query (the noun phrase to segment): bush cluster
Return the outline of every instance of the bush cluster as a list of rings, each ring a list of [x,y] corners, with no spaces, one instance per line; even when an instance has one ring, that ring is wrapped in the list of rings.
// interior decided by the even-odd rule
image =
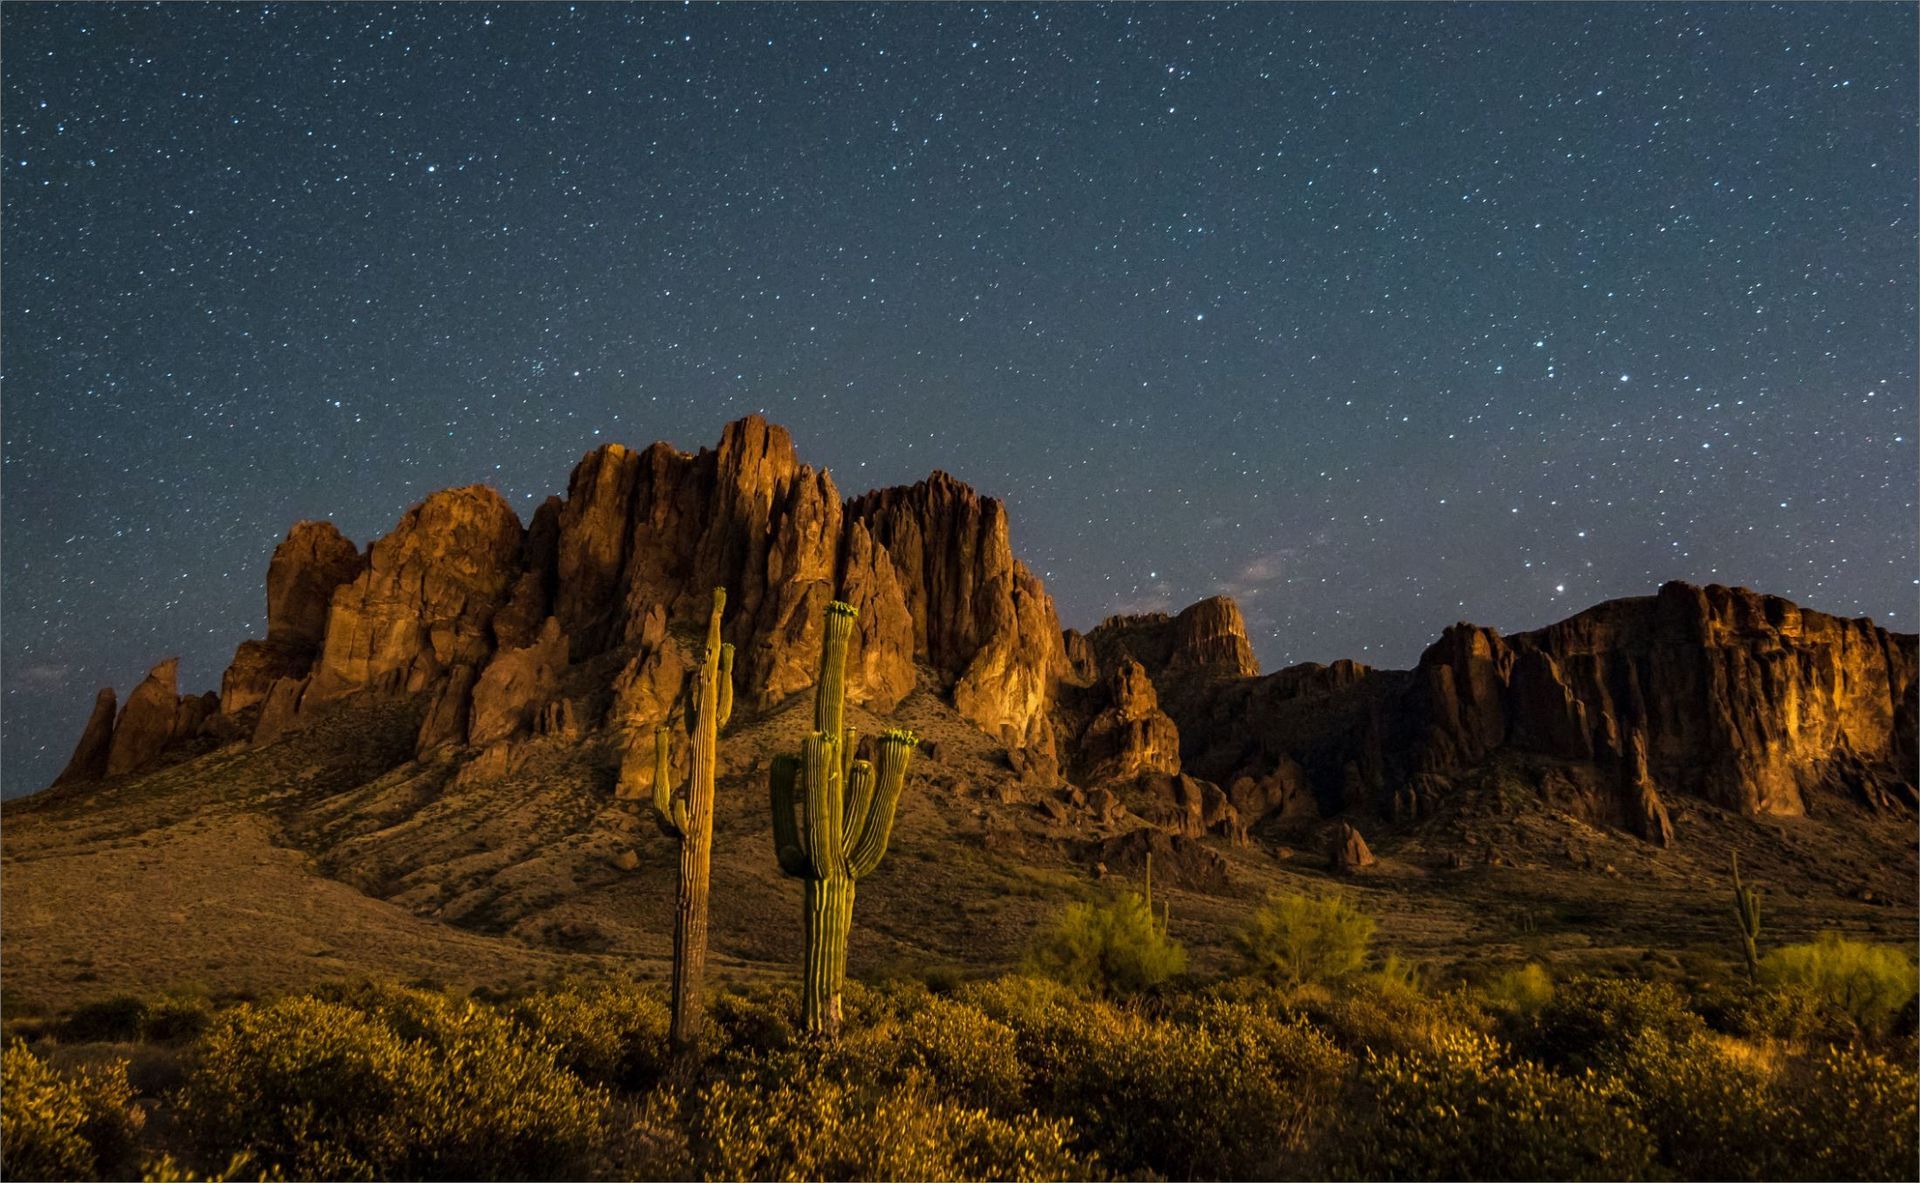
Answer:
[[[1149,902],[1141,895],[1126,893],[1110,903],[1072,903],[1035,943],[1027,960],[1028,972],[1045,976],[1074,987],[1112,996],[1135,994],[1166,982],[1186,970],[1186,950],[1171,938],[1153,916]]]
[[[23,1044],[15,1041],[0,1054],[0,1175],[14,1179],[83,1179],[124,1177],[132,1160],[141,1115],[128,1107],[133,1095],[123,1062],[87,1069],[70,1077],[58,1074]]]
[[[1731,1013],[1768,1014],[1769,999],[1811,997],[1805,981],[1692,996],[1671,984],[1584,976],[1555,984],[1543,966],[1525,966],[1473,991],[1431,992],[1415,975],[1324,952],[1353,944],[1337,940],[1277,971],[1116,1000],[1113,980],[1007,976],[932,993],[916,981],[846,987],[846,1029],[832,1042],[803,1034],[792,989],[727,989],[711,998],[707,1041],[689,1055],[669,1052],[663,998],[629,983],[582,983],[486,1001],[363,983],[224,1010],[184,1049],[146,1049],[190,1065],[177,1089],[156,1078],[164,1148],[141,1162],[134,1142],[141,1123],[124,1061],[72,1070],[102,1047],[41,1056],[18,1042],[5,1049],[0,1168],[7,1177],[294,1178],[1278,1178],[1911,1178],[1916,1158],[1916,1074],[1900,1040],[1848,1022],[1845,1040],[1788,1042],[1729,1034]],[[154,1039],[156,1007],[104,1006],[52,1031],[93,1032],[112,1045],[134,1028]],[[1323,931],[1342,929],[1347,905],[1277,909]],[[1827,964],[1879,963],[1851,952]]]
[[[361,1008],[309,996],[235,1008],[212,1027],[179,1098],[179,1115],[209,1158],[241,1151],[294,1177],[346,1179],[567,1177],[579,1172],[601,1129],[608,1097],[559,1066],[552,1046],[488,1007],[399,991]]]

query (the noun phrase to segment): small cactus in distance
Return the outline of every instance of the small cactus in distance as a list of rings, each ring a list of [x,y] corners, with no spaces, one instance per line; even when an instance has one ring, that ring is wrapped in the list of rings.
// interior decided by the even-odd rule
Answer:
[[[715,587],[704,650],[688,687],[685,719],[691,743],[688,783],[676,790],[671,777],[671,730],[664,724],[655,731],[652,807],[659,823],[680,845],[674,943],[670,1037],[675,1046],[685,1048],[697,1040],[702,1019],[702,999],[706,946],[717,733],[731,715],[733,646],[719,641],[726,591]]]
[[[855,608],[838,600],[828,605],[812,732],[804,740],[801,754],[776,756],[768,773],[776,853],[782,872],[803,880],[806,934],[803,970],[803,1013],[808,1032],[836,1035],[842,1020],[841,997],[856,882],[878,866],[885,852],[916,737],[908,730],[887,730],[879,739],[876,763],[854,759],[855,729],[844,724],[845,663]]]
[[[1757,981],[1759,960],[1757,949],[1757,939],[1760,933],[1760,892],[1745,887],[1740,874],[1737,851],[1730,854],[1734,893],[1735,915],[1739,927],[1743,954],[1750,982]]]

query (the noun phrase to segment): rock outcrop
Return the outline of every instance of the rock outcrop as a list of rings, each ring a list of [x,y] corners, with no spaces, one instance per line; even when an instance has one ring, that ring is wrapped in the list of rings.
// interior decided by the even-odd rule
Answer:
[[[333,594],[322,649],[305,700],[316,703],[362,690],[413,692],[424,690],[457,664],[481,665],[494,647],[490,624],[517,577],[523,530],[517,517],[498,493],[482,485],[436,492],[405,515],[394,531],[372,544],[367,569]]]
[[[497,653],[473,684],[466,739],[469,746],[484,747],[516,735],[529,728],[557,690],[559,677],[567,666],[568,638],[561,632],[557,618],[549,617],[537,639],[530,645]]]
[[[1047,717],[1061,636],[1056,612],[1040,581],[1011,554],[1006,511],[999,500],[982,496],[942,471],[915,485],[874,491],[847,503],[846,519],[862,528],[887,555],[912,626],[913,656],[929,665],[948,688],[960,713],[990,734],[1001,735],[1009,746],[1053,756],[1052,730]]]
[[[565,498],[548,498],[525,529],[499,493],[480,485],[434,493],[361,554],[327,522],[302,522],[278,546],[268,574],[269,636],[241,645],[222,683],[220,736],[248,727],[256,747],[283,735],[319,704],[360,693],[430,694],[416,746],[421,755],[445,747],[490,749],[528,728],[563,734],[605,728],[625,739],[650,730],[672,707],[690,663],[685,637],[704,618],[712,587],[729,589],[725,634],[736,650],[736,681],[745,709],[767,709],[812,684],[824,606],[839,597],[860,610],[848,671],[850,699],[884,716],[917,688],[923,669],[960,714],[1006,746],[1026,780],[1058,781],[1051,708],[1060,661],[1057,617],[1040,581],[1012,556],[1004,507],[945,474],[844,502],[827,472],[799,463],[789,433],[752,415],[725,427],[718,447],[689,454],[659,442],[639,452],[614,443],[588,454],[571,474]],[[549,716],[546,709],[562,671],[607,655],[612,694],[591,695]]]
[[[1331,867],[1336,873],[1345,874],[1357,873],[1375,865],[1376,860],[1359,830],[1348,822],[1342,820],[1332,833],[1329,845],[1329,859]]]
[[[215,695],[181,697],[177,691],[178,658],[169,658],[155,666],[129,696],[112,729],[104,770],[106,775],[115,776],[146,769],[156,763],[171,743],[194,736],[218,703]],[[102,698],[96,698],[95,715],[99,714]]]
[[[1863,772],[1911,785],[1914,770],[1898,766],[1900,706],[1915,694],[1915,637],[1890,633],[1866,620],[1833,617],[1742,589],[1668,583],[1656,595],[1608,602],[1547,628],[1504,638],[1492,630],[1457,625],[1421,657],[1410,705],[1418,722],[1413,761],[1416,771],[1445,777],[1504,749],[1620,769],[1623,814],[1649,838],[1669,828],[1658,797],[1684,793],[1745,814],[1800,814],[1817,788]]]
[[[1159,699],[1180,730],[1184,769],[1226,784],[1247,822],[1298,807],[1304,789],[1324,816],[1355,810],[1408,820],[1436,811],[1461,784],[1491,775],[1517,781],[1557,807],[1664,845],[1676,840],[1669,802],[1688,796],[1748,815],[1801,813],[1828,790],[1876,804],[1914,802],[1916,637],[1811,611],[1745,590],[1671,583],[1652,596],[1608,602],[1547,628],[1510,636],[1464,623],[1447,629],[1410,672],[1380,671],[1346,662],[1295,667],[1264,678],[1219,678]],[[1098,656],[1120,647],[1172,662],[1171,621],[1124,617],[1090,633],[1087,646]]]
[[[1107,704],[1087,723],[1074,744],[1072,770],[1075,782],[1086,785],[1131,778],[1145,772],[1180,773],[1180,734],[1173,720],[1160,709],[1155,689],[1142,664],[1124,654],[1104,683]]]
[[[357,577],[366,566],[366,557],[328,521],[303,521],[296,524],[274,551],[267,574],[268,638],[242,642],[222,681],[220,710],[231,715],[263,701],[277,678],[302,678],[308,673],[324,638],[331,599],[336,589]]]
[[[109,756],[114,730],[117,700],[115,691],[110,687],[103,687],[97,692],[95,702],[83,732],[67,765],[53,783],[58,784],[94,781],[107,775]]]

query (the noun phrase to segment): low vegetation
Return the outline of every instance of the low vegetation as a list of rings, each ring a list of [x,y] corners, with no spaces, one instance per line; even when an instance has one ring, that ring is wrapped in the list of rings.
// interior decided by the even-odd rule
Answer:
[[[1881,985],[1830,996],[1834,972],[1864,965],[1879,984],[1912,963],[1898,950],[1775,950],[1759,985],[1727,979],[1704,986],[1554,973],[1539,962],[1489,970],[1483,985],[1440,987],[1371,951],[1350,904],[1326,899],[1270,902],[1250,929],[1249,947],[1285,953],[1248,959],[1246,974],[1209,981],[1171,971],[1149,974],[1111,948],[1166,939],[1153,920],[1106,927],[1102,956],[1074,956],[1060,978],[1020,975],[970,981],[847,983],[841,1037],[812,1035],[792,988],[726,989],[712,999],[705,1040],[685,1057],[671,1052],[665,996],[625,982],[578,982],[511,996],[457,997],[429,990],[361,984],[195,1012],[186,1038],[145,1004],[39,1020],[5,1048],[4,1171],[9,1178],[1132,1178],[1912,1178],[1918,1149],[1914,1049]],[[1803,1021],[1811,994],[1859,1020],[1821,1025]],[[153,1057],[171,1057],[172,1073],[150,1072]]]

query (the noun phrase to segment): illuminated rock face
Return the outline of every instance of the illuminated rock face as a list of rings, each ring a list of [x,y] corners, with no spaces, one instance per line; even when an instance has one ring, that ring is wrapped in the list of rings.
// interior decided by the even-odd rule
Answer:
[[[1911,798],[1916,638],[1878,628],[1869,620],[1836,618],[1743,589],[1668,583],[1655,596],[1612,601],[1547,628],[1503,639],[1492,633],[1469,649],[1443,642],[1425,655],[1415,675],[1430,731],[1422,758],[1429,770],[1444,770],[1504,744],[1547,755],[1634,767],[1636,743],[1644,747],[1644,782],[1664,793],[1688,793],[1747,814],[1800,814],[1811,791],[1822,784],[1868,791],[1863,780],[1887,781]]]
[[[265,700],[276,679],[305,677],[324,640],[329,609],[335,590],[356,578],[366,568],[367,558],[328,521],[304,521],[296,524],[275,550],[267,574],[268,631],[267,639],[242,642],[224,678],[221,690],[221,712],[231,715]]]
[[[1411,671],[1377,671],[1346,663],[1295,667],[1265,678],[1223,679],[1166,704],[1180,730],[1186,770],[1252,790],[1275,779],[1308,781],[1323,813],[1357,808],[1406,818],[1426,813],[1466,775],[1496,765],[1535,776],[1543,790],[1592,820],[1622,826],[1657,844],[1674,840],[1666,802],[1688,795],[1749,815],[1803,813],[1817,790],[1840,792],[1880,806],[1914,805],[1916,639],[1859,620],[1833,617],[1746,590],[1670,583],[1651,596],[1610,601],[1545,629],[1507,636],[1465,623],[1448,628]]]
[[[1060,637],[1055,611],[1040,582],[1012,557],[1004,508],[945,475],[844,502],[828,473],[798,462],[789,433],[756,416],[727,425],[717,448],[688,454],[661,442],[638,452],[614,443],[591,452],[574,468],[565,498],[549,498],[525,529],[500,495],[481,485],[435,493],[361,554],[327,522],[300,523],[277,548],[268,578],[269,636],[241,644],[222,684],[221,707],[229,729],[251,725],[255,744],[272,742],[326,702],[359,694],[431,694],[418,741],[420,753],[447,746],[490,746],[565,719],[542,733],[577,733],[581,723],[624,731],[649,728],[671,710],[692,658],[683,635],[705,615],[715,585],[730,592],[725,634],[736,647],[739,694],[750,709],[771,706],[812,684],[826,602],[844,598],[860,612],[849,661],[849,698],[885,715],[914,690],[923,668],[964,717],[1019,752],[1022,764],[1050,778],[1055,761],[1050,713]],[[603,718],[580,720],[578,703],[560,697],[568,669],[617,651],[628,655],[608,678],[612,707]],[[90,755],[75,765],[77,776],[99,762]]]
[[[367,569],[333,593],[322,647],[305,700],[305,707],[363,690],[412,692],[426,689],[457,665],[481,665],[493,650],[492,619],[515,581],[524,531],[516,515],[496,491],[480,485],[437,492],[404,516],[395,530],[371,545]]]

